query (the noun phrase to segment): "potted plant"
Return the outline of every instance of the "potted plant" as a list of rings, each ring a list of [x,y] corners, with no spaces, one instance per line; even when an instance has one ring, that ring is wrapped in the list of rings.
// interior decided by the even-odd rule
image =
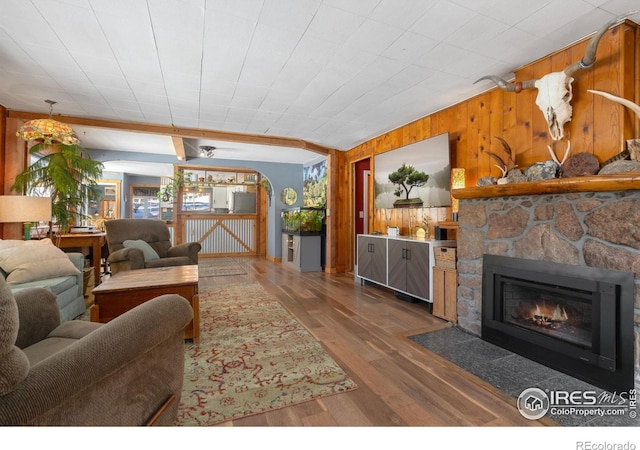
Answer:
[[[394,184],[397,185],[394,195],[400,197],[404,191],[405,195],[405,199],[399,199],[394,202],[394,207],[417,207],[422,206],[423,202],[420,198],[409,198],[409,194],[414,187],[420,187],[427,183],[429,175],[423,172],[417,170],[411,165],[403,163],[401,167],[388,175],[389,180]]]
[[[16,176],[12,189],[23,194],[40,195],[47,195],[51,197],[52,203],[52,215],[61,232],[67,232],[74,223],[77,216],[83,216],[84,209],[88,202],[99,197],[99,191],[97,181],[102,175],[103,164],[92,159],[86,150],[77,144],[53,144],[42,142],[32,146],[29,150],[30,155],[42,155],[40,158]]]
[[[175,196],[178,194],[180,187],[184,186],[185,181],[185,177],[182,171],[176,170],[173,178],[169,178],[170,182],[167,184],[162,185],[158,193],[159,199],[163,202],[175,202]]]

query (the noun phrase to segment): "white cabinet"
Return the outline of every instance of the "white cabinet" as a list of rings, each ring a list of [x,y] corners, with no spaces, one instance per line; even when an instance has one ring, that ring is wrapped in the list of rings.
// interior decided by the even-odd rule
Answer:
[[[357,235],[357,276],[364,280],[385,286],[417,299],[429,302],[433,302],[433,269],[435,265],[434,248],[439,246],[456,247],[456,240],[422,240],[406,237],[391,237],[383,235]]]
[[[227,213],[229,209],[228,191],[226,187],[215,187],[211,190],[213,191],[212,200],[212,207],[215,212],[224,212],[225,209]]]

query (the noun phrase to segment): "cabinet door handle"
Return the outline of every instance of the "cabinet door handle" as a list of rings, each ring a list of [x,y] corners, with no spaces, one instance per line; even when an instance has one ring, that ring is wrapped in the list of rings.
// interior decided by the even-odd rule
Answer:
[[[405,252],[406,258],[404,259],[411,260],[411,250],[409,249],[405,249],[406,254]]]
[[[402,250],[401,259],[404,259],[402,260],[406,259],[406,250],[404,247]]]
[[[372,243],[368,243],[368,251],[369,253],[373,253],[374,251],[374,244]]]

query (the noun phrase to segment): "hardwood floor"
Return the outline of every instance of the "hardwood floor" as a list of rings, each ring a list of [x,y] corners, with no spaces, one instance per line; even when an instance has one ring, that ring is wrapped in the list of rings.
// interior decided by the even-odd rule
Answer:
[[[225,423],[226,426],[521,426],[554,425],[550,420],[531,421],[522,417],[516,408],[515,400],[472,375],[409,340],[406,336],[449,326],[446,322],[431,315],[425,303],[410,303],[397,299],[392,291],[372,285],[362,286],[354,280],[353,274],[301,273],[259,258],[237,258],[245,268],[247,275],[201,278],[201,286],[252,281],[258,281],[270,292],[327,348],[334,358],[359,386],[357,390]]]

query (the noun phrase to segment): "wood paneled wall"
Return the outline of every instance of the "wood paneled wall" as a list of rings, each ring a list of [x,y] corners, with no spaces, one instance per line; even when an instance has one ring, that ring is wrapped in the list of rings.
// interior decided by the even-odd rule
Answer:
[[[0,139],[0,176],[2,177],[0,185],[0,195],[15,195],[19,194],[11,190],[11,187],[15,181],[15,175],[25,168],[28,160],[27,143],[16,137],[16,133],[23,122],[12,118],[6,118],[6,109],[0,106],[0,113],[2,113],[2,119],[0,127],[0,137],[5,136]],[[4,224],[0,224],[0,239],[21,239],[23,235],[23,225],[20,223],[8,223]]]
[[[545,119],[535,103],[536,90],[525,90],[518,94],[495,88],[455,105],[417,120],[363,143],[347,152],[345,160],[349,177],[353,177],[353,163],[445,132],[451,136],[452,167],[465,167],[467,186],[474,186],[479,178],[492,175],[497,177],[501,174],[485,151],[503,154],[502,145],[495,137],[504,138],[515,152],[518,165],[523,169],[533,163],[550,159],[547,145],[553,146],[561,159],[569,140],[573,154],[583,152],[593,154],[602,162],[615,155],[625,148],[626,139],[640,136],[638,120],[626,108],[586,91],[590,89],[605,91],[640,103],[640,33],[638,24],[627,21],[607,31],[600,42],[594,67],[574,73],[573,92],[573,117],[565,128],[565,139],[554,144],[549,137]],[[540,77],[550,72],[559,71],[582,57],[589,39],[585,39],[571,46],[521,68],[515,72],[517,82]],[[354,236],[352,224],[348,229],[341,230],[337,246],[344,250],[349,269],[353,267]],[[373,211],[374,200],[370,197],[369,229],[378,230],[381,212]],[[350,203],[344,210],[353,215],[352,190],[341,196]],[[346,190],[352,187],[350,182],[345,184]],[[398,225],[408,228],[408,222]]]

